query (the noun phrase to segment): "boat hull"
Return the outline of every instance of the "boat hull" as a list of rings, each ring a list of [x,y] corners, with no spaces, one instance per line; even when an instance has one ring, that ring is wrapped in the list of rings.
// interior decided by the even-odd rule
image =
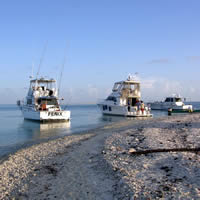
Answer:
[[[185,111],[192,110],[192,105],[187,105],[179,106],[171,104],[155,103],[151,103],[149,104],[152,110],[165,110],[172,109],[176,110]]]
[[[25,108],[24,109],[23,107],[22,112],[24,116],[24,119],[26,119],[40,121],[69,121],[70,119],[70,111],[65,111],[67,110],[61,111],[37,111]]]
[[[178,110],[172,109],[171,112],[174,113],[200,113],[200,110]]]
[[[107,115],[118,116],[135,117],[152,117],[152,115],[149,111],[145,110],[143,112],[140,110],[136,111],[131,109],[130,110],[129,112],[127,106],[111,105],[98,104],[99,107],[102,113],[102,114]],[[107,106],[107,108],[106,110],[104,106]]]

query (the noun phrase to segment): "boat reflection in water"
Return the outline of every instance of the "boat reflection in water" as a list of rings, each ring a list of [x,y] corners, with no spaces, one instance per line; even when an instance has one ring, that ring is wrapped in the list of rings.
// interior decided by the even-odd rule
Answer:
[[[107,115],[103,115],[101,118],[102,121],[109,122],[119,122],[128,121],[126,120],[131,121],[145,120],[149,119],[146,117],[141,117],[137,118],[133,117],[125,117],[125,118],[121,116],[115,116]]]
[[[20,125],[18,133],[19,133],[21,138],[23,134],[24,139],[32,140],[33,141],[43,139],[55,138],[57,137],[71,134],[71,132],[70,125],[71,125],[70,121],[66,122],[62,122],[46,123],[38,123],[34,121],[26,120],[25,119],[21,125]]]

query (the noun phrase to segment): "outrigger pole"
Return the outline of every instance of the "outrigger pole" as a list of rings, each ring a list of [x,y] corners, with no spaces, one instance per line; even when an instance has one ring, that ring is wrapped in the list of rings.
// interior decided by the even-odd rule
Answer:
[[[58,85],[58,94],[59,96],[61,85],[62,77],[64,69],[64,68],[66,61],[67,49],[66,47],[66,52],[64,56],[63,62],[61,70],[60,77]]]
[[[40,57],[40,62],[38,68],[38,70],[36,76],[36,81],[38,77],[38,74],[39,76],[41,66],[44,58],[44,54],[45,55],[48,42],[48,40],[45,44],[42,54],[41,59]]]

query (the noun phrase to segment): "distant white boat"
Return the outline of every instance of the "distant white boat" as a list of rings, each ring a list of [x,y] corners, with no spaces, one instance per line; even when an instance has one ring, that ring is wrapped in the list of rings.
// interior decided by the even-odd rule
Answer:
[[[101,110],[103,114],[110,115],[130,116],[131,117],[149,117],[153,115],[150,112],[150,108],[147,106],[140,100],[141,96],[140,87],[140,83],[139,81],[134,78],[136,77],[129,76],[127,80],[118,82],[115,83],[111,93],[106,99],[99,103],[98,104],[98,105]]]
[[[58,94],[58,90],[56,86],[56,80],[52,79],[47,79],[42,78],[38,79],[30,80],[30,85],[28,93],[26,97],[25,101],[18,101],[17,103],[18,105],[21,109],[25,119],[35,120],[40,121],[66,121],[70,120],[70,111],[66,110],[62,110],[61,106],[60,106]]]
[[[158,101],[150,103],[148,103],[150,106],[152,110],[166,110],[171,109],[175,110],[192,111],[193,107],[192,105],[185,105],[183,99],[180,95],[173,95],[169,97],[168,97],[163,101],[158,102]]]

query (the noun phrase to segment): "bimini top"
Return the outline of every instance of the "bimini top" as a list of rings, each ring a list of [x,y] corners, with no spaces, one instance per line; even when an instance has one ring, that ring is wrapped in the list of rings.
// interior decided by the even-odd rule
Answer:
[[[140,84],[140,81],[136,80],[125,80],[127,81],[123,81],[115,82],[115,84]]]
[[[115,84],[140,84],[140,81],[136,79],[138,78],[135,76],[129,75],[127,79],[128,80],[116,82]]]
[[[54,79],[47,79],[41,78],[39,79],[35,79],[31,80],[31,83],[36,83],[34,82],[41,83],[54,83],[57,81]]]

